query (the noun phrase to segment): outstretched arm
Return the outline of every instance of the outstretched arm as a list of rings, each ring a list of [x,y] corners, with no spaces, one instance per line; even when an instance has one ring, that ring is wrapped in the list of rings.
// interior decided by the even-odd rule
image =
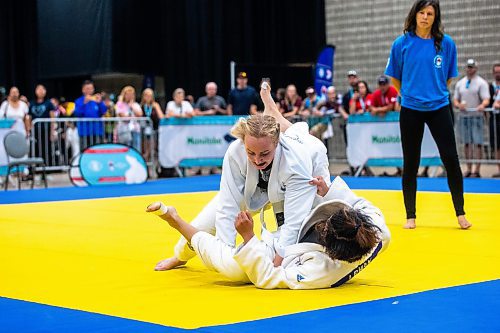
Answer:
[[[271,95],[271,89],[269,84],[266,80],[261,85],[260,95],[262,100],[264,104],[264,115],[268,115],[274,117],[280,125],[280,131],[284,132],[293,124],[285,118],[283,116],[279,110]]]

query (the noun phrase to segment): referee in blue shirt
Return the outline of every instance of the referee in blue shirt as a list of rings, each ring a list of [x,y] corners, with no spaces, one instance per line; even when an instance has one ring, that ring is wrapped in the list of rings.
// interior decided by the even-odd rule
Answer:
[[[410,229],[415,229],[417,174],[420,162],[421,146],[424,129],[426,123],[436,143],[448,177],[448,182],[459,225],[463,230],[472,227],[465,217],[463,191],[463,180],[457,153],[454,133],[450,110],[448,85],[453,77],[458,76],[456,46],[450,36],[444,34],[441,22],[440,8],[438,0],[417,0],[412,7],[406,19],[404,27],[404,34],[396,39],[393,43],[385,74],[391,77],[393,84],[400,93],[401,99],[400,129],[404,163],[402,182],[407,221],[403,228]]]

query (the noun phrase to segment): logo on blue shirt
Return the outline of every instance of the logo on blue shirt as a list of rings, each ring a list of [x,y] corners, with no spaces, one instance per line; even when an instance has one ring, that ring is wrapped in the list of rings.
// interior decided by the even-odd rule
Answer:
[[[437,68],[441,68],[442,64],[442,62],[443,60],[441,55],[436,55],[434,58],[433,63],[434,61],[434,66]]]

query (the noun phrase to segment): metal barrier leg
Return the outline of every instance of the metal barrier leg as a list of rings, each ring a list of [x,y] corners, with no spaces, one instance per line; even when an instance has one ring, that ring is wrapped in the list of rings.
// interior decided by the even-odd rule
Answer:
[[[9,166],[7,170],[6,178],[5,181],[5,185],[4,189],[6,192],[7,188],[8,190],[9,178],[11,167]]]

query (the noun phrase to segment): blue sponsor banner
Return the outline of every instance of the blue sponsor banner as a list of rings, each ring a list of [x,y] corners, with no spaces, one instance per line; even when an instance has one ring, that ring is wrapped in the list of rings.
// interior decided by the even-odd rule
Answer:
[[[128,184],[137,184],[144,183],[147,179],[147,166],[143,158],[139,152],[133,148],[122,144],[102,144],[89,147],[80,155],[80,172],[82,179],[90,185]]]
[[[334,57],[335,50],[335,46],[326,46],[320,53],[317,60],[315,68],[315,78],[314,87],[318,95],[322,95],[325,89],[333,84]]]

